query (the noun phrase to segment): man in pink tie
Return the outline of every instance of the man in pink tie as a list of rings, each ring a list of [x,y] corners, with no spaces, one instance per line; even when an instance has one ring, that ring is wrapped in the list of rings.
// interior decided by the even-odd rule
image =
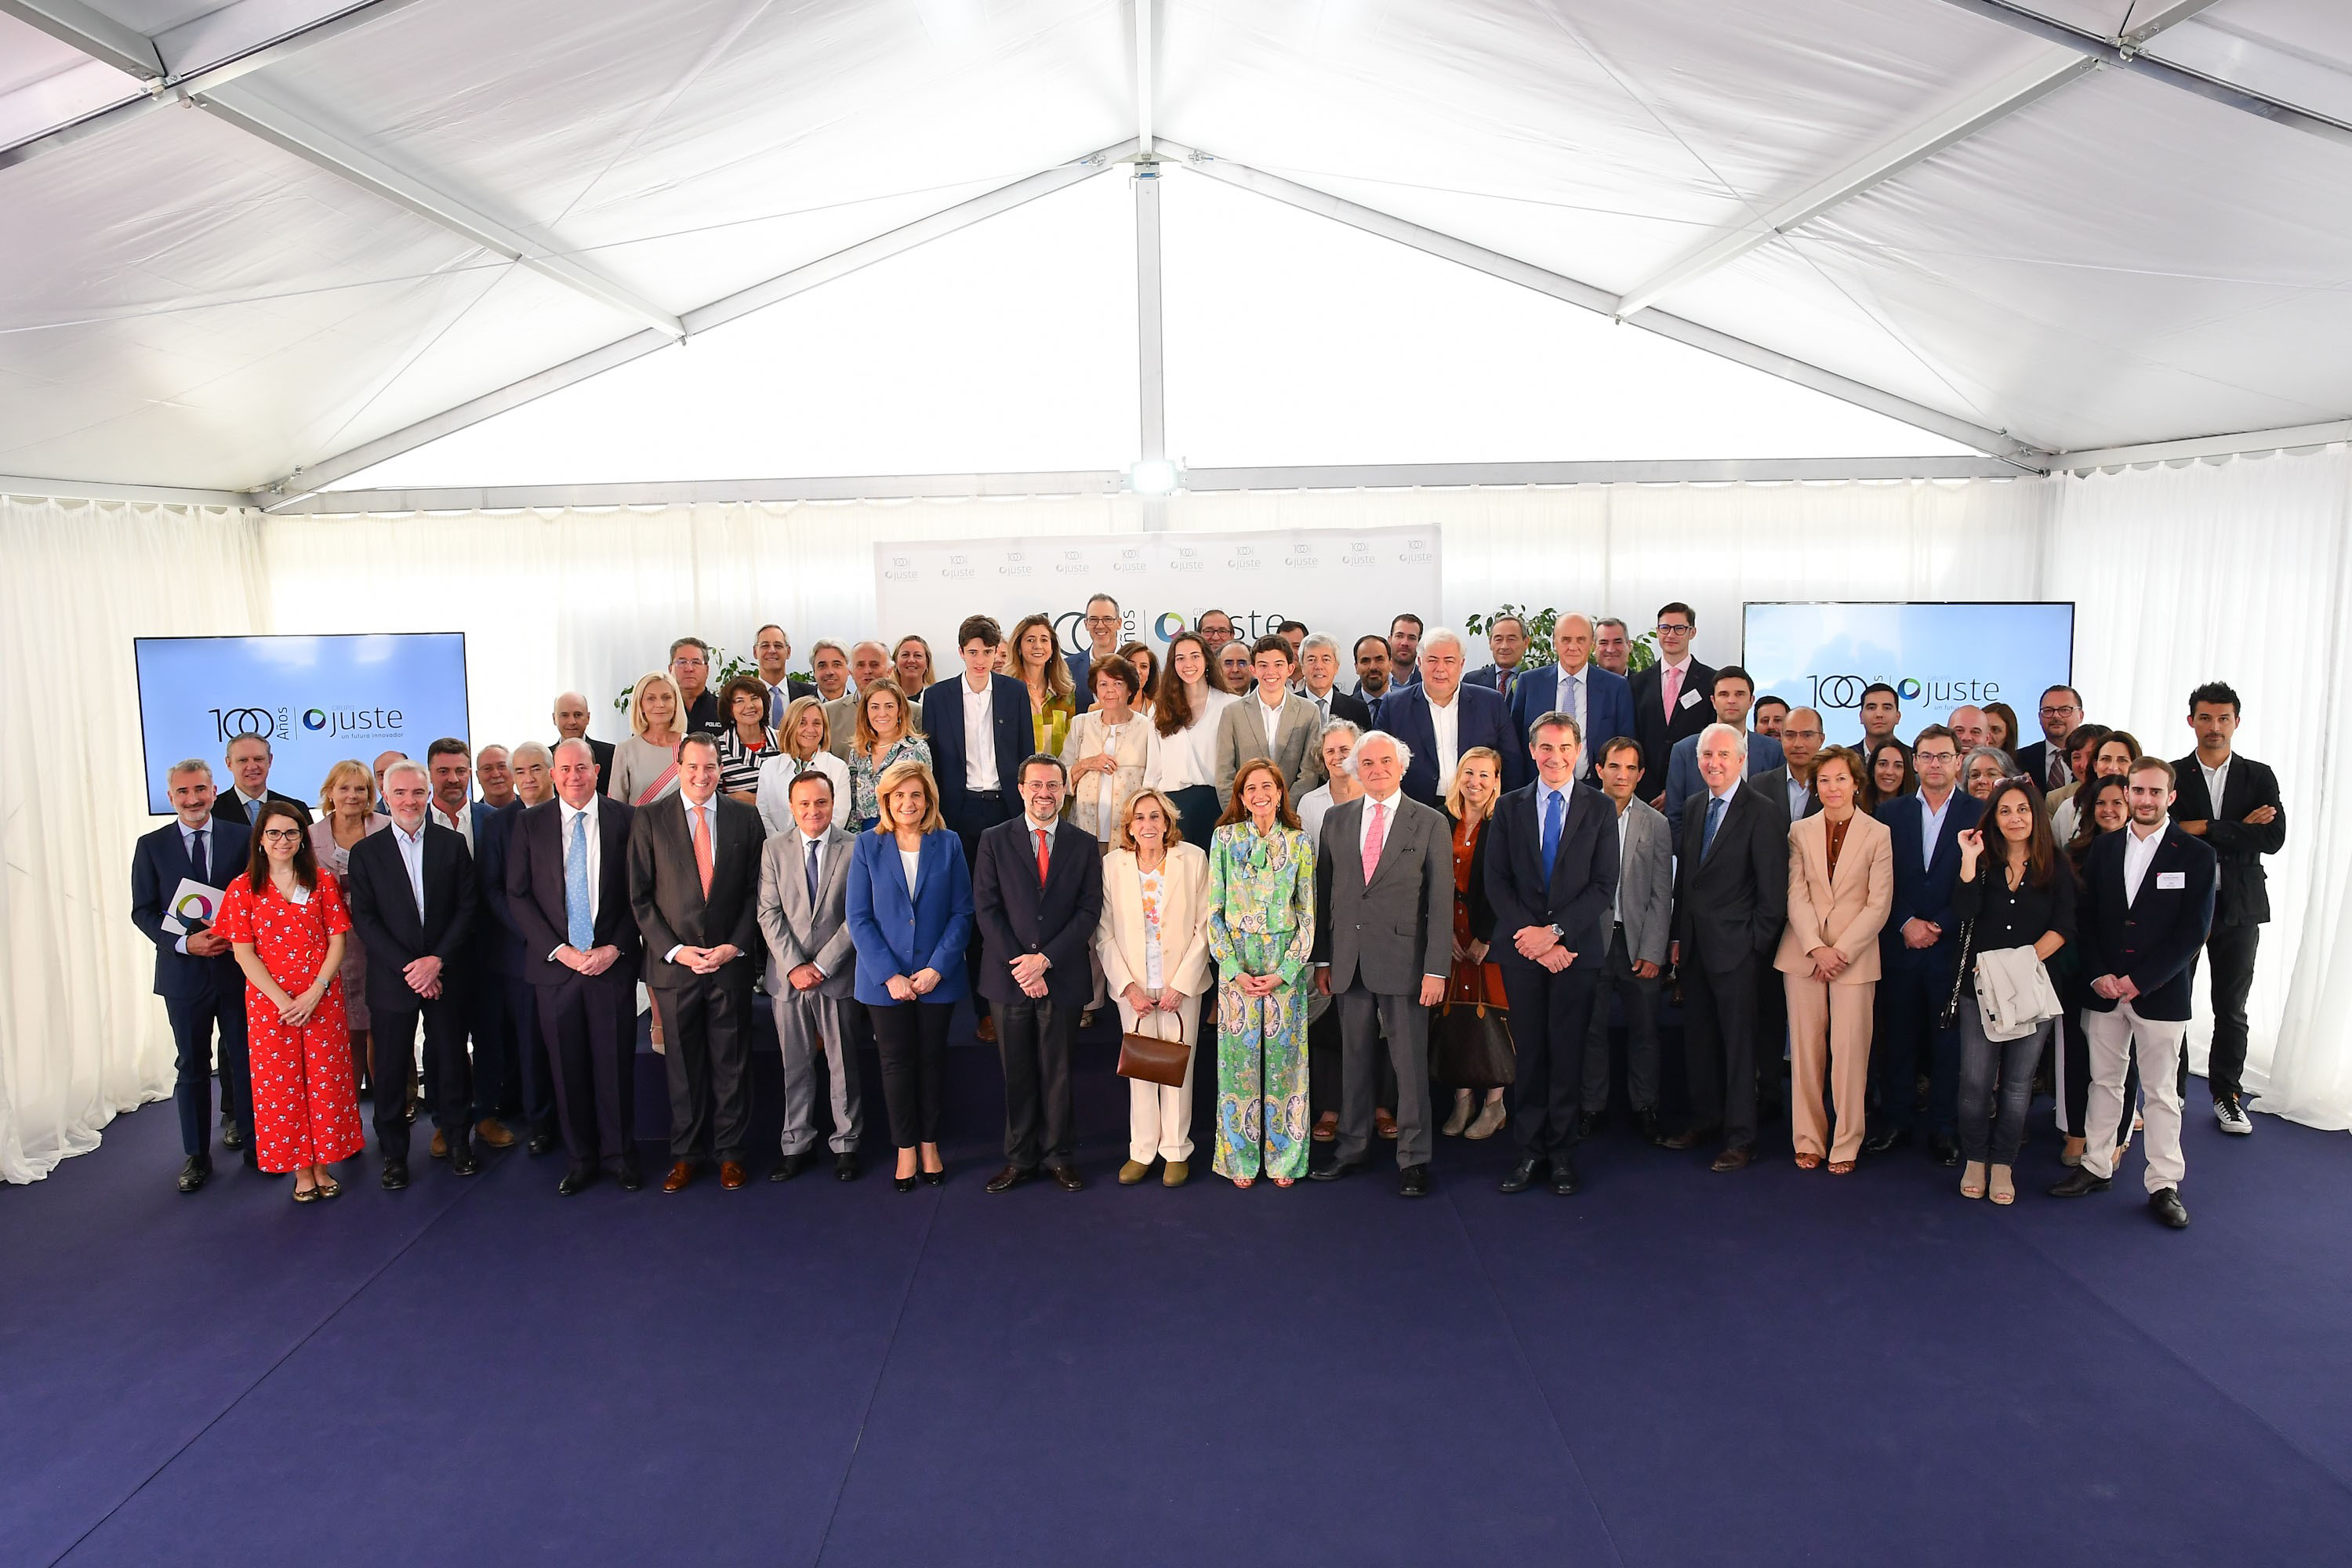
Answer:
[[[658,996],[665,1030],[673,1165],[662,1191],[680,1192],[694,1179],[707,1147],[719,1163],[722,1188],[737,1191],[748,1179],[744,1158],[751,1118],[750,1056],[753,982],[761,948],[756,926],[763,826],[755,808],[721,795],[717,742],[708,735],[688,734],[678,748],[678,791],[637,811],[631,826],[628,857],[631,905],[645,941],[644,980]]]
[[[1658,650],[1658,661],[1630,677],[1637,738],[1643,751],[1643,777],[1655,783],[1657,793],[1648,799],[1652,806],[1664,810],[1664,789],[1673,746],[1717,721],[1710,698],[1717,671],[1693,658],[1689,648],[1696,631],[1696,615],[1689,605],[1676,600],[1660,607],[1654,628]]]
[[[1378,1042],[1385,1037],[1396,1076],[1400,1192],[1410,1198],[1426,1194],[1433,1145],[1428,1060],[1428,1009],[1443,1001],[1452,952],[1454,889],[1451,837],[1444,815],[1403,795],[1401,782],[1412,757],[1405,744],[1381,731],[1361,735],[1345,765],[1362,785],[1362,795],[1333,808],[1324,820],[1317,858],[1316,975],[1318,991],[1336,999],[1341,1032],[1341,1103],[1333,1159],[1309,1171],[1311,1180],[1336,1181],[1364,1164],[1372,1132]]]

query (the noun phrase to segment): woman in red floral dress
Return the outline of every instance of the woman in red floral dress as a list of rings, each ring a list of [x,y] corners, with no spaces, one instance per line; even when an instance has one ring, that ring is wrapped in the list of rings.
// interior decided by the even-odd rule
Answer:
[[[253,1130],[258,1165],[266,1172],[296,1173],[295,1202],[308,1203],[340,1194],[327,1165],[363,1150],[338,967],[351,922],[336,878],[320,868],[299,817],[283,802],[266,805],[255,831],[247,874],[232,879],[214,930],[229,940],[247,982],[246,994],[253,1089]]]

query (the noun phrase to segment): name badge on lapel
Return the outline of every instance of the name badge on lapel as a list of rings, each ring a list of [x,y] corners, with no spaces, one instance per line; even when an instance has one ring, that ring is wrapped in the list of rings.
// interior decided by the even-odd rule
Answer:
[[[2177,890],[2185,889],[2185,873],[2176,871],[2158,874],[2157,884],[2158,890]]]
[[[1696,704],[1699,700],[1699,694],[1696,689],[1683,691],[1677,705],[1680,708],[1686,709]]]

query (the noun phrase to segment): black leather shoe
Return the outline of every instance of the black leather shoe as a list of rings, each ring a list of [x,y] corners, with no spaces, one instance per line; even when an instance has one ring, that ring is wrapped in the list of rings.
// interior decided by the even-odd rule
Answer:
[[[1330,1182],[1343,1179],[1360,1168],[1361,1162],[1342,1162],[1336,1159],[1328,1163],[1311,1167],[1307,1173],[1309,1181]]]
[[[916,1177],[911,1175],[904,1176],[894,1175],[894,1189],[899,1193],[913,1193],[917,1184]],[[1003,1190],[992,1184],[988,1190],[992,1192]]]
[[[409,1185],[409,1174],[404,1162],[387,1162],[380,1176],[380,1184],[385,1191],[401,1191]]]
[[[1956,1167],[1960,1163],[1961,1152],[1955,1140],[1940,1133],[1932,1136],[1928,1146],[1929,1157],[1940,1165],[1948,1168]]]
[[[1500,1184],[1499,1190],[1506,1194],[1514,1194],[1524,1191],[1535,1184],[1538,1179],[1540,1162],[1533,1157],[1520,1159]]]
[[[1712,1143],[1721,1132],[1720,1125],[1706,1127],[1693,1127],[1663,1141],[1662,1146],[1670,1150],[1685,1151]]]
[[[860,1173],[860,1163],[855,1150],[836,1152],[835,1166],[835,1173],[838,1181],[845,1182],[856,1180]]]
[[[1021,1168],[1009,1163],[1003,1168],[986,1184],[984,1191],[992,1194],[1002,1194],[1034,1178],[1036,1172]]]
[[[772,1182],[786,1182],[798,1174],[804,1165],[807,1157],[804,1152],[782,1154],[771,1171],[769,1179]]]
[[[643,1184],[641,1169],[634,1158],[625,1158],[620,1163],[616,1176],[617,1184],[624,1192],[633,1193],[641,1190]]]
[[[1863,1146],[1864,1152],[1875,1154],[1888,1152],[1901,1143],[1908,1141],[1908,1133],[1892,1127],[1886,1127],[1867,1136]]]
[[[1566,1155],[1556,1155],[1552,1161],[1551,1173],[1551,1189],[1557,1195],[1573,1196],[1580,1190],[1580,1180],[1572,1158]]]
[[[553,1151],[559,1141],[556,1133],[552,1131],[534,1131],[530,1137],[526,1146],[528,1154],[532,1157],[542,1156]]]
[[[601,1173],[596,1166],[572,1168],[561,1181],[558,1189],[559,1194],[566,1197],[575,1195],[595,1183]]]
[[[1636,1112],[1636,1126],[1641,1138],[1654,1145],[1661,1144],[1665,1137],[1655,1109],[1644,1109]]]
[[[2070,1198],[2106,1192],[2111,1184],[2111,1180],[2095,1175],[2087,1168],[2078,1166],[2046,1191],[2053,1197]]]
[[[462,1137],[451,1139],[449,1145],[448,1164],[453,1174],[462,1177],[469,1177],[478,1173],[481,1167],[473,1152],[470,1139]]]
[[[2157,1220],[2170,1228],[2182,1230],[2189,1225],[2189,1217],[2175,1188],[2167,1187],[2149,1195],[2148,1208]]]
[[[1429,1186],[1429,1166],[1424,1163],[1402,1167],[1400,1172],[1399,1192],[1402,1197],[1416,1198],[1426,1195]]]
[[[1048,1174],[1063,1191],[1073,1193],[1082,1190],[1085,1184],[1079,1173],[1074,1166],[1065,1164],[1049,1167]]]
[[[247,1149],[249,1140],[245,1130],[234,1122],[225,1122],[221,1130],[220,1138],[223,1148],[232,1151],[241,1151]]]
[[[194,1194],[205,1185],[212,1174],[212,1168],[208,1156],[200,1154],[187,1158],[176,1179],[177,1190],[182,1194]]]
[[[922,1171],[919,1173],[923,1184],[937,1187],[942,1185],[947,1173],[943,1167],[938,1171]]]
[[[1589,1139],[1606,1125],[1606,1113],[1593,1111],[1579,1112],[1577,1123],[1580,1139]]]

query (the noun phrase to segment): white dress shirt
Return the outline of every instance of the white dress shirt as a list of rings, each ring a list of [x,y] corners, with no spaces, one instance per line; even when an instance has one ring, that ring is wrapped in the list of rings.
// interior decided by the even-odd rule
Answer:
[[[1283,690],[1273,706],[1267,704],[1262,692],[1255,699],[1264,731],[1268,756],[1272,755],[1276,742],[1283,700],[1288,694]]]
[[[1187,787],[1213,786],[1216,784],[1214,743],[1223,710],[1242,699],[1234,694],[1204,688],[1196,695],[1199,705],[1191,723],[1174,733],[1161,737],[1155,762],[1147,765],[1145,784],[1170,793]]]
[[[1941,807],[1931,805],[1924,789],[1916,796],[1922,818],[1922,855],[1923,869],[1931,869],[1940,829],[1953,801],[1961,792],[1956,787],[1947,795]]]
[[[429,820],[421,822],[414,834],[406,831],[395,818],[390,830],[398,847],[411,887],[420,921],[425,918],[425,900],[423,879],[423,841]]]
[[[973,691],[968,673],[961,679],[966,752],[965,788],[975,793],[997,793],[1002,788],[993,735],[993,679],[989,679],[978,692]]]
[[[473,819],[470,804],[453,816],[445,811],[436,803],[429,807],[429,819],[460,834],[466,841],[469,853],[475,850]]]
[[[2165,825],[2160,823],[2143,836],[2137,823],[2127,823],[2124,863],[2124,871],[2127,908],[2135,902],[2147,870],[2162,841]]]
[[[1452,700],[1441,704],[1433,694],[1428,697],[1428,707],[1434,733],[1438,775],[1436,789],[1441,797],[1450,791],[1457,764],[1459,750],[1459,688]]]
[[[2216,767],[2206,767],[2200,760],[2199,766],[2208,786],[2210,815],[2213,818],[2222,818],[2226,783],[2232,757],[2227,757]]]

